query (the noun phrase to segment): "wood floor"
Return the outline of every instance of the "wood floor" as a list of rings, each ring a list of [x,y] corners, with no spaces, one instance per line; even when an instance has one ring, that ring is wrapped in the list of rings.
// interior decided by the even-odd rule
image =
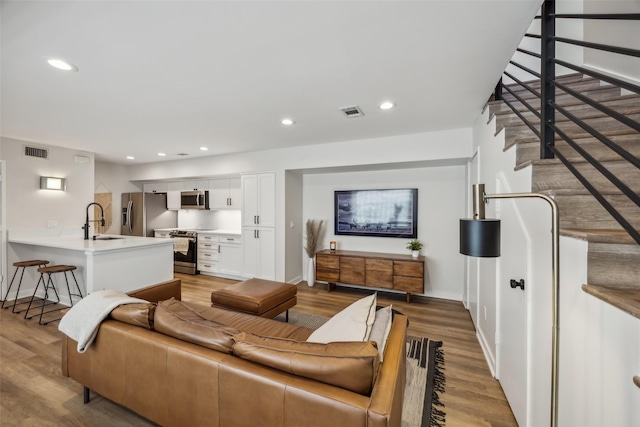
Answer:
[[[45,326],[38,326],[36,319],[24,320],[21,314],[12,314],[10,310],[0,310],[0,426],[148,426],[153,425],[130,411],[95,394],[88,405],[82,405],[82,386],[60,374],[60,333],[55,322]],[[414,297],[409,305],[401,294],[379,293],[378,302],[382,305],[391,304],[410,318],[409,334],[442,340],[445,358],[446,391],[442,397],[445,407],[448,427],[517,426],[498,382],[492,378],[478,342],[468,313],[459,302]],[[329,294],[325,285],[319,284],[310,289],[303,281],[298,287],[298,305],[293,309],[328,317],[365,295],[365,291],[341,287]],[[183,282],[183,300],[208,304],[211,290],[226,286],[234,281],[199,275],[195,276],[176,274]]]

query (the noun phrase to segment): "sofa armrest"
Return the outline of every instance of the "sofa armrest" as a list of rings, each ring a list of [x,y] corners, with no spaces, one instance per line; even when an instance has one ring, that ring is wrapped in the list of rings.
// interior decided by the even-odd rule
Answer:
[[[396,314],[394,318],[385,350],[384,361],[381,365],[379,373],[371,395],[370,404],[368,410],[368,427],[374,427],[401,426],[401,420],[406,370],[406,341],[408,320],[406,316]]]
[[[130,296],[137,298],[143,299],[150,302],[155,302],[167,300],[173,298],[177,300],[181,300],[181,279],[174,279],[168,281],[135,290],[127,293]]]

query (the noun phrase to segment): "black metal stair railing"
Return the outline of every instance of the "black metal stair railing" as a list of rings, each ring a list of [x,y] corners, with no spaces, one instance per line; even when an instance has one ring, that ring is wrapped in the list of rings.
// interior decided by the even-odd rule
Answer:
[[[575,124],[602,144],[606,146],[631,165],[640,169],[640,159],[556,102],[556,90],[569,95],[628,127],[630,132],[637,132],[640,139],[640,122],[570,88],[556,79],[556,66],[560,66],[640,95],[640,86],[569,62],[556,57],[555,50],[557,42],[640,59],[640,50],[588,41],[556,36],[556,20],[573,20],[640,21],[640,13],[580,14],[555,14],[555,0],[545,0],[541,9],[541,15],[535,18],[541,21],[540,34],[526,33],[525,38],[540,39],[540,54],[520,47],[516,51],[540,60],[540,73],[513,60],[508,63],[531,75],[540,83],[540,90],[536,90],[531,83],[525,82],[505,70],[504,75],[540,100],[540,109],[536,109],[513,89],[502,84],[502,78],[496,87],[495,98],[500,99],[525,123],[540,140],[540,159],[558,158],[636,242],[640,245],[640,232],[604,196],[555,145],[556,137],[562,139],[578,154],[598,171],[636,206],[640,207],[640,196],[605,166],[585,150],[581,146],[556,124],[556,118],[561,117]],[[538,119],[540,123],[533,123],[525,117],[509,99],[504,97],[503,90],[507,92]]]

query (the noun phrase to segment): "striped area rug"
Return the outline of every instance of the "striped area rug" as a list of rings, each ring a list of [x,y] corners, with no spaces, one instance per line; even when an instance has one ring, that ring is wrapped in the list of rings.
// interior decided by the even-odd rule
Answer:
[[[406,382],[405,386],[402,421],[402,427],[443,427],[445,423],[445,417],[444,406],[440,400],[440,394],[444,392],[445,383],[444,368],[444,359],[441,341],[434,341],[423,337],[407,336]],[[324,317],[305,313],[294,310],[289,310],[289,322],[296,325],[317,329],[329,319]],[[282,314],[274,319],[284,321],[286,317]]]
[[[440,394],[444,392],[445,381],[444,372],[444,359],[441,341],[435,341],[422,337],[407,336],[406,380],[403,406],[402,427],[441,427],[445,425],[445,417],[444,406],[440,400]]]

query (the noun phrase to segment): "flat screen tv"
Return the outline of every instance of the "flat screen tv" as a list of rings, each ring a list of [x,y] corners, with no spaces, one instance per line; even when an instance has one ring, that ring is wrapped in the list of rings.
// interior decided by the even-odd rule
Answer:
[[[361,190],[335,191],[334,209],[335,213],[335,235],[375,236],[382,237],[417,238],[417,217],[418,189],[386,189],[384,190]]]

